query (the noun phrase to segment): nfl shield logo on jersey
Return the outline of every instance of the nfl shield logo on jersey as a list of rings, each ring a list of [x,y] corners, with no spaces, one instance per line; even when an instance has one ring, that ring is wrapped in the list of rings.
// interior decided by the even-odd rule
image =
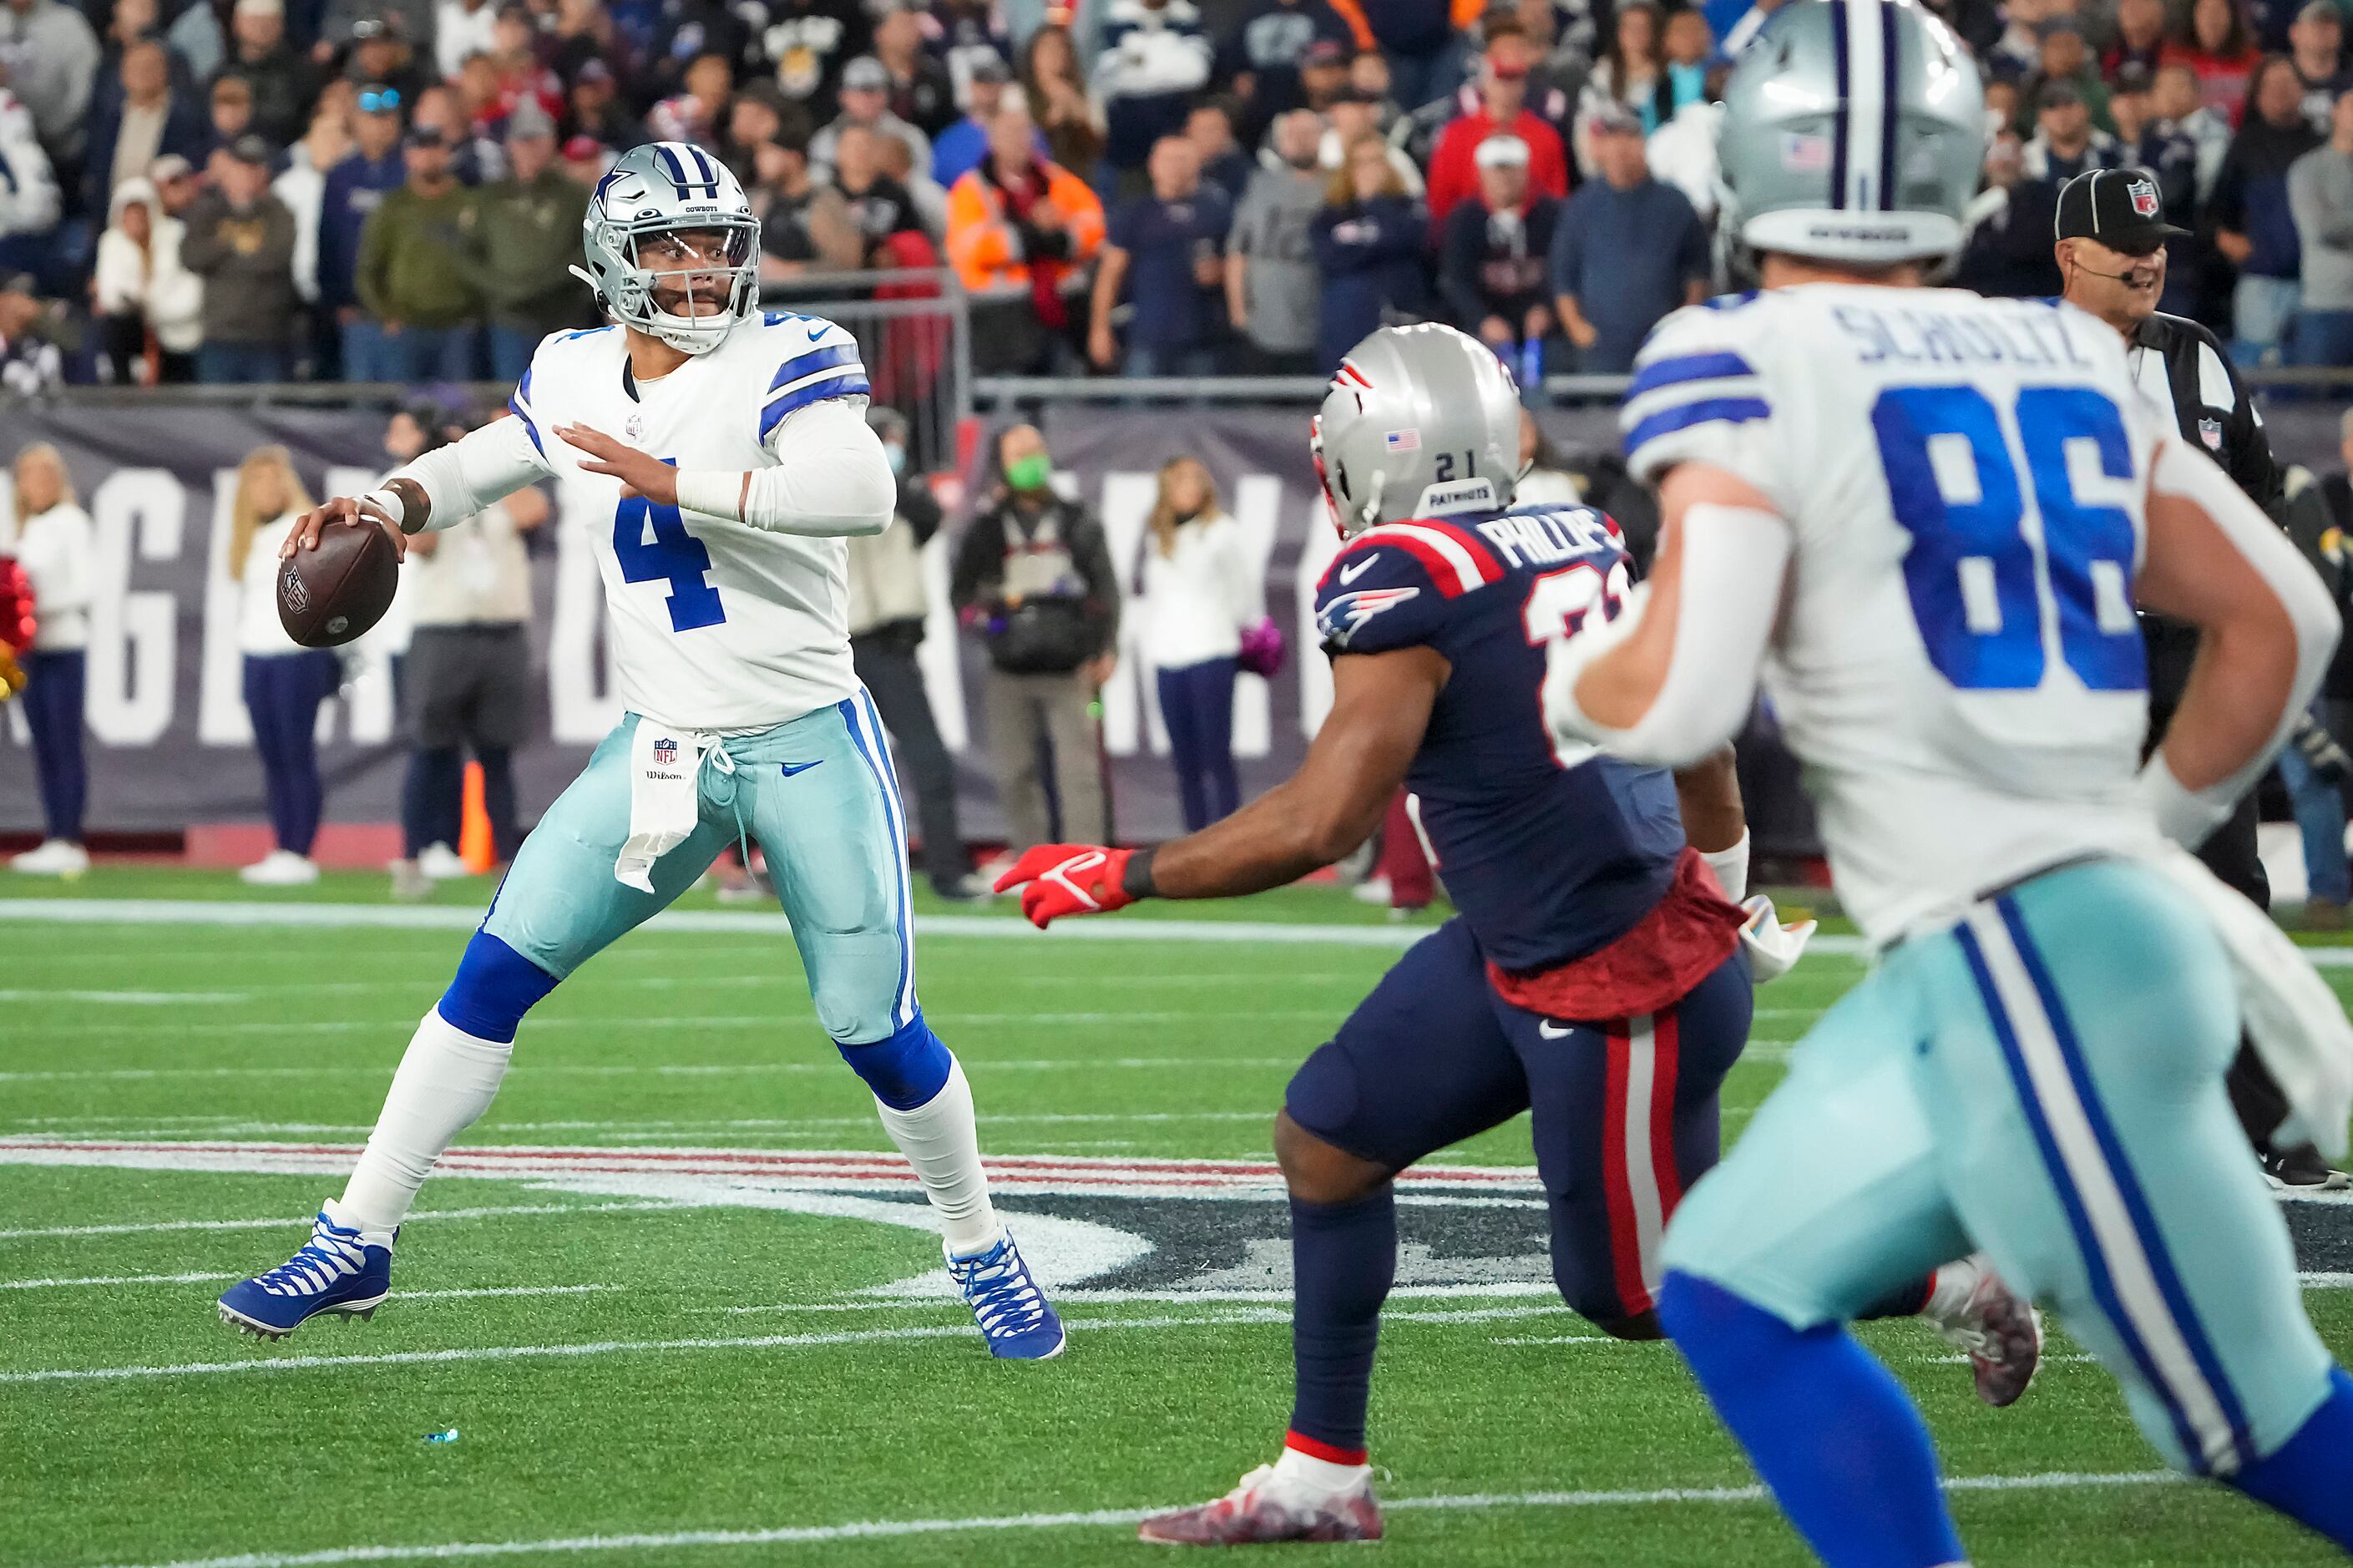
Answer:
[[[2127,187],[2135,213],[2142,217],[2154,218],[2158,215],[2160,208],[2158,194],[2152,181],[2135,178]]]
[[[678,753],[677,743],[673,738],[662,737],[656,741],[652,749],[652,760],[657,765],[667,766],[675,763]]]
[[[2199,429],[2201,439],[2211,451],[2221,451],[2223,434],[2221,419],[2211,416],[2201,416],[2199,422]]]

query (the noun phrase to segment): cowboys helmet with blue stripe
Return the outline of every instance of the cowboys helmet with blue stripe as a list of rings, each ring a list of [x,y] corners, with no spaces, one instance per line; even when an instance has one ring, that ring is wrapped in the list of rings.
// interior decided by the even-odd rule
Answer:
[[[590,284],[609,316],[693,355],[719,347],[733,326],[758,308],[758,222],[735,175],[706,151],[685,142],[663,142],[640,145],[624,153],[596,186],[583,222],[585,267],[572,269]],[[656,294],[657,272],[644,264],[644,246],[659,235],[691,233],[718,233],[723,239],[723,263],[695,270],[694,277],[724,279],[723,310],[709,315],[684,315],[662,309]]]
[[[1738,62],[1726,85],[1717,144],[1728,227],[1749,250],[1869,266],[1945,258],[1958,250],[1965,237],[1963,209],[1978,189],[1987,138],[1978,69],[1945,24],[1910,0],[1797,0],[1782,8]]]

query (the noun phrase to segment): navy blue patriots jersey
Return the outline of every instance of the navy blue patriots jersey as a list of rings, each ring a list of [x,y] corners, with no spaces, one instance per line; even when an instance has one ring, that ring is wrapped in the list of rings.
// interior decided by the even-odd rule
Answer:
[[[1530,507],[1375,526],[1349,541],[1317,586],[1317,624],[1326,649],[1336,658],[1426,645],[1452,667],[1406,780],[1416,819],[1451,895],[1487,959],[1508,972],[1547,968],[1596,952],[1635,927],[1667,893],[1684,839],[1672,775],[1577,748],[1556,750],[1541,711],[1548,646],[1628,587],[1627,560],[1614,524],[1587,507]]]

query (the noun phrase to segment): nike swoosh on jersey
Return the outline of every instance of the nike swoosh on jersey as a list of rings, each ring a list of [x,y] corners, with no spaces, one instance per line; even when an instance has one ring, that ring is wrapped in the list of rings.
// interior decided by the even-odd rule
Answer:
[[[828,328],[828,323],[819,321],[807,322],[807,328],[808,338],[812,342],[820,339]]]
[[[818,760],[799,764],[780,763],[780,772],[784,777],[790,778],[821,764],[824,759]]]
[[[1539,1021],[1538,1030],[1540,1037],[1546,1039],[1555,1039],[1566,1037],[1574,1032],[1573,1027],[1556,1025],[1549,1020]]]
[[[1343,586],[1351,584],[1365,574],[1377,560],[1381,552],[1377,550],[1367,554],[1351,564],[1343,566],[1338,573],[1338,578]]]

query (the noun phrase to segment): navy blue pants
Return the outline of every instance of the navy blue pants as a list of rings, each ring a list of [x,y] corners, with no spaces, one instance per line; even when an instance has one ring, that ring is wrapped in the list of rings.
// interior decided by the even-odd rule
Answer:
[[[20,699],[29,730],[47,838],[81,842],[87,792],[85,745],[86,655],[77,650],[27,651],[19,658],[27,680]]]
[[[1652,1016],[1607,1020],[1556,1020],[1518,1008],[1494,994],[1469,929],[1456,918],[1414,946],[1290,1083],[1285,1107],[1294,1123],[1332,1145],[1397,1172],[1528,1110],[1538,1169],[1549,1209],[1554,1277],[1567,1305],[1596,1323],[1623,1322],[1653,1308],[1662,1234],[1682,1195],[1719,1157],[1719,1088],[1746,1043],[1753,1003],[1746,961],[1736,952],[1670,1009]]]
[[[315,731],[320,704],[338,689],[341,669],[334,655],[323,649],[283,655],[247,656],[243,663],[243,697],[251,720],[262,768],[269,812],[279,847],[306,857],[311,852],[323,806],[323,790],[315,747]]]
[[[1156,671],[1157,696],[1168,735],[1187,830],[1197,831],[1237,810],[1240,804],[1240,788],[1231,744],[1233,696],[1239,663],[1229,657]]]

